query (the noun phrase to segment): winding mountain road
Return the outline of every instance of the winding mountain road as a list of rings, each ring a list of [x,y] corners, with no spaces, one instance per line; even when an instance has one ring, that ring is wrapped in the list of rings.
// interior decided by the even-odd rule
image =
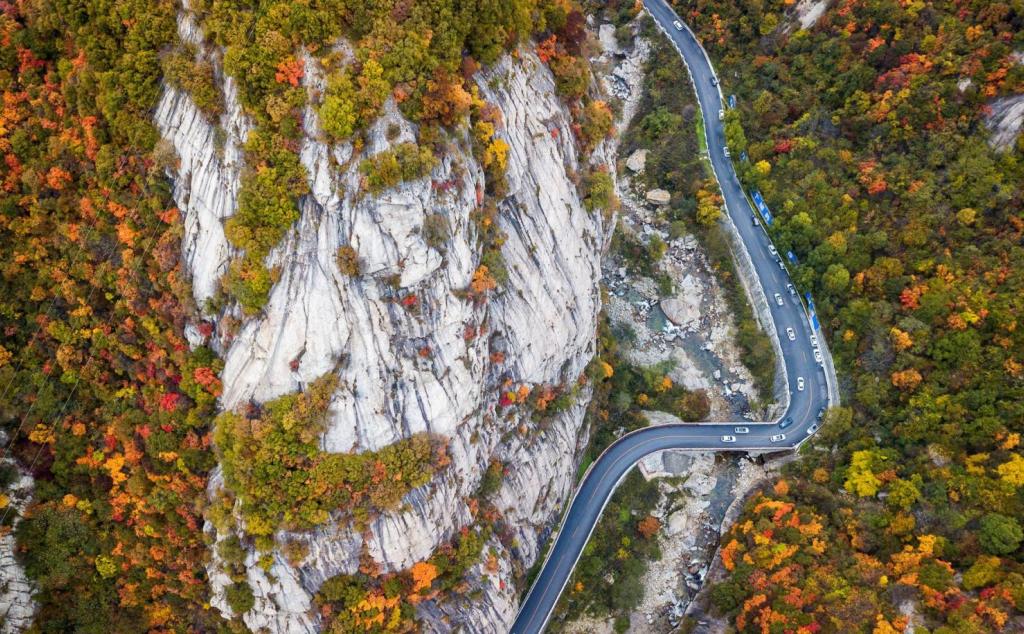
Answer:
[[[795,449],[815,431],[823,410],[838,400],[834,370],[823,340],[818,347],[812,335],[821,340],[821,333],[813,330],[816,323],[793,288],[786,270],[745,195],[725,149],[725,133],[718,114],[725,106],[710,59],[692,32],[663,0],[645,0],[645,7],[679,51],[689,71],[703,116],[711,165],[721,188],[729,217],[744,246],[771,311],[771,319],[778,336],[790,394],[788,406],[779,421],[755,423],[694,423],[651,426],[625,435],[608,447],[588,470],[571,501],[560,529],[510,631],[514,634],[537,634],[543,630],[599,517],[617,485],[637,462],[652,452],[669,449],[728,451],[762,453]],[[732,436],[736,440],[725,443],[723,436]]]

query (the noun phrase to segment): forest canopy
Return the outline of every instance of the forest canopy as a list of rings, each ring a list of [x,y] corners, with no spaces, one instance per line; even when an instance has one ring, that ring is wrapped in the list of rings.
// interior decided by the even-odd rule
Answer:
[[[1020,440],[1024,427],[1024,340],[1019,321],[1024,312],[1024,172],[1021,140],[1004,151],[990,147],[986,116],[993,99],[1024,92],[1024,68],[1014,54],[1024,49],[1024,9],[1019,2],[846,0],[831,3],[813,27],[799,29],[792,3],[781,1],[678,0],[673,5],[696,29],[722,76],[723,92],[736,95],[734,143],[743,143],[750,160],[736,163],[745,186],[760,189],[777,219],[770,231],[777,246],[798,256],[793,276],[799,287],[812,292],[836,362],[845,407],[830,414],[814,445],[784,479],[753,501],[723,541],[722,559],[732,575],[714,590],[715,602],[742,632],[774,628],[885,631],[908,623],[901,604],[909,598],[933,632],[999,631],[1024,608],[1024,553],[1020,551],[1024,497]]]
[[[298,199],[308,192],[308,177],[297,158],[305,105],[314,105],[325,120],[326,140],[354,143],[391,98],[428,140],[395,156],[399,178],[421,178],[433,165],[437,130],[464,123],[491,125],[474,135],[492,192],[499,192],[507,149],[483,103],[470,98],[473,72],[531,37],[558,37],[560,60],[578,51],[582,14],[561,0],[376,2],[190,2],[205,40],[199,44],[179,40],[177,1],[17,1],[0,4],[0,306],[0,422],[7,433],[2,459],[15,458],[36,480],[32,502],[17,527],[18,550],[37,589],[37,627],[44,632],[218,631],[226,626],[210,604],[204,519],[219,508],[206,498],[207,479],[216,462],[213,433],[223,363],[209,347],[191,345],[184,332],[188,323],[207,341],[216,327],[209,315],[224,305],[195,307],[179,248],[184,230],[166,171],[176,160],[151,121],[164,86],[184,90],[211,121],[227,111],[221,70],[237,82],[239,101],[254,125],[247,138],[238,214],[226,225],[227,238],[245,254],[230,265],[223,286],[248,315],[260,312],[277,277],[264,261],[298,217]],[[365,458],[321,459],[311,466],[333,484],[374,460],[403,473],[403,485],[389,488],[370,483],[353,493],[373,499],[361,508],[389,508],[443,463],[443,453],[434,440],[417,438]],[[302,507],[294,518],[277,507],[270,491],[258,490],[267,522],[315,525],[324,515]],[[490,222],[484,271],[501,280],[500,231]],[[302,80],[312,55],[328,71],[327,90],[316,98]],[[243,453],[229,442],[254,416],[226,414],[218,426],[227,450]],[[467,565],[462,553],[448,565],[437,559],[438,588],[450,588]],[[253,605],[252,590],[236,579],[226,596],[235,609]],[[2,522],[10,526],[18,511],[4,496]],[[480,554],[474,539],[465,536],[455,547]],[[307,451],[309,438],[284,438],[284,443]],[[232,475],[246,483],[260,480],[242,468]],[[222,549],[237,561],[241,547],[231,541]],[[576,62],[573,79],[588,78],[586,66]],[[349,44],[348,58],[334,48],[341,37]],[[391,176],[367,187],[387,186]]]

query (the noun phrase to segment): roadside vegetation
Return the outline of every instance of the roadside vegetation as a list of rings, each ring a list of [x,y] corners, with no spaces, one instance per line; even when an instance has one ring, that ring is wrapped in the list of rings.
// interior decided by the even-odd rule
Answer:
[[[683,61],[649,18],[645,17],[643,33],[652,43],[651,55],[645,69],[644,94],[632,123],[622,139],[620,154],[626,156],[638,149],[649,149],[644,173],[635,177],[643,180],[648,189],[661,188],[672,193],[670,204],[659,212],[672,237],[693,234],[704,248],[737,324],[736,339],[742,362],[752,374],[759,397],[766,402],[772,400],[776,369],[775,352],[767,335],[757,322],[735,267],[726,230],[720,223],[722,201],[708,163],[700,156],[704,146],[701,114]],[[637,272],[658,278],[655,254],[630,249],[628,244],[616,249]]]
[[[660,558],[657,541],[660,524],[651,514],[660,497],[656,481],[647,482],[635,469],[622,483],[602,515],[556,608],[551,627],[556,628],[583,615],[614,619],[616,631],[624,631],[629,625],[629,614],[642,601],[644,591],[641,582],[649,561]],[[612,330],[606,318],[602,317],[598,333],[599,354],[591,364],[589,374],[594,383],[594,393],[586,415],[592,439],[581,460],[580,477],[603,450],[623,434],[649,425],[642,410],[659,410],[674,414],[685,421],[699,421],[708,417],[710,405],[704,391],[690,391],[672,383],[667,374],[672,368],[666,365],[639,369],[622,359],[618,352],[620,343],[629,340],[630,332]]]
[[[710,402],[702,390],[692,391],[674,383],[667,374],[674,368],[667,363],[645,368],[636,367],[623,359],[619,352],[619,346],[627,342],[632,335],[628,330],[611,327],[606,317],[602,315],[598,331],[599,354],[591,365],[590,375],[597,380],[588,414],[591,420],[591,442],[583,460],[594,459],[621,434],[648,426],[641,410],[655,410],[670,413],[685,421],[697,422],[705,419],[710,412]]]
[[[700,118],[684,67],[673,49],[663,44],[648,19],[640,19],[654,46],[645,79],[645,93],[638,111],[619,148],[623,157],[641,147],[649,150],[643,177],[648,188],[664,188],[674,194],[661,219],[674,237],[692,233],[703,243],[717,272],[739,326],[738,338],[744,360],[754,375],[759,392],[770,399],[775,367],[771,343],[755,322],[745,294],[735,275],[726,236],[717,224],[720,200],[712,189],[708,168],[700,158],[695,130]],[[656,482],[648,482],[635,470],[622,482],[599,521],[558,604],[548,627],[554,631],[583,616],[612,620],[615,631],[624,632],[630,627],[630,615],[645,595],[641,581],[649,561],[660,558],[657,537],[661,526],[652,513],[660,497]],[[710,403],[703,391],[689,391],[672,383],[667,375],[672,369],[668,364],[638,369],[619,356],[619,345],[627,345],[636,335],[625,325],[613,328],[603,316],[598,331],[599,354],[591,365],[590,374],[595,381],[595,391],[587,415],[592,439],[580,462],[579,478],[600,453],[621,435],[649,425],[641,410],[662,410],[688,421],[701,421],[709,415]],[[655,278],[665,296],[672,292],[671,281],[658,265],[667,245],[656,236],[646,241],[619,227],[610,247],[632,274]],[[628,34],[624,27],[634,16],[633,3],[609,3],[601,7],[606,17],[615,23],[622,38]]]
[[[739,631],[901,631],[907,626],[908,605],[921,621],[912,627],[945,633],[1019,630],[1024,610],[1024,460],[1020,444],[1024,426],[1024,248],[1022,140],[1000,153],[990,148],[984,118],[990,99],[1024,92],[1024,68],[1012,55],[1024,47],[1021,5],[995,2],[896,3],[879,0],[831,3],[817,25],[805,32],[794,25],[792,4],[781,0],[745,4],[716,0],[684,0],[674,3],[710,49],[727,93],[738,96],[732,142],[745,143],[750,162],[737,162],[744,185],[761,190],[777,219],[771,231],[779,250],[796,253],[795,283],[813,294],[836,361],[846,408],[832,412],[816,442],[782,479],[754,498],[722,543],[728,579],[712,591],[714,602]]]
[[[608,503],[589,540],[557,605],[548,628],[552,632],[563,631],[565,624],[584,615],[596,617],[612,617],[615,632],[625,632],[630,626],[630,613],[640,604],[645,591],[642,580],[650,561],[661,559],[657,536],[661,528],[660,521],[650,514],[660,498],[657,481],[646,481],[637,470],[633,470],[625,478]]]

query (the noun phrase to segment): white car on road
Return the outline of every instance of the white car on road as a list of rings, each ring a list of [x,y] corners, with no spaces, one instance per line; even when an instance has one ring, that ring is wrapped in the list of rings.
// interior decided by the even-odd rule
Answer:
[[[793,284],[789,283],[788,285],[787,283],[787,288],[791,296],[796,297],[797,294],[795,288]]]
[[[725,116],[725,112],[724,109],[720,109],[718,115],[720,121],[723,121]]]
[[[817,346],[818,348],[818,341],[816,335],[812,334],[810,336],[810,341],[812,346],[816,348]]]
[[[769,244],[767,248],[770,254],[774,256],[777,255],[777,251],[773,244]]]
[[[819,365],[823,364],[823,359],[821,351],[815,347],[814,352],[814,356],[815,360]]]
[[[800,391],[804,391],[805,387],[805,382],[803,377],[797,377],[797,390]]]
[[[790,341],[795,341],[796,337],[795,332],[792,327],[787,327],[786,332],[787,336]]]
[[[680,31],[684,28],[682,23],[680,21],[676,20],[674,22],[673,20],[673,25],[676,29]]]
[[[727,146],[723,146],[723,152],[725,157],[728,158],[730,157],[730,151],[728,147]]]
[[[774,296],[775,302],[776,300],[777,305],[781,306],[784,305],[784,301],[782,297],[779,293],[775,293]]]
[[[720,440],[724,443],[732,443],[736,442],[736,437],[732,435],[723,435]]]
[[[816,423],[810,426],[806,431],[807,435],[810,435],[814,433],[819,429],[819,425]]]
[[[785,440],[786,437],[785,434],[777,434],[770,437],[770,441],[774,443],[780,442]]]

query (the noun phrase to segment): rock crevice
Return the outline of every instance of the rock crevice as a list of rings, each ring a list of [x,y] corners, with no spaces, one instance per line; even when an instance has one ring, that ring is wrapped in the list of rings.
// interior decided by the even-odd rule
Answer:
[[[502,382],[573,386],[594,353],[601,251],[608,230],[600,215],[584,209],[572,175],[580,168],[569,113],[557,97],[549,70],[524,49],[516,60],[508,56],[477,77],[482,97],[500,109],[505,125],[498,133],[508,144],[508,197],[499,206],[498,224],[508,237],[502,248],[509,281],[486,302],[469,301],[462,294],[480,261],[477,232],[470,215],[484,186],[484,171],[472,154],[465,130],[451,133],[448,150],[428,176],[373,195],[360,191],[359,159],[350,144],[331,146],[322,141],[314,109],[307,108],[300,158],[309,176],[310,193],[299,200],[300,218],[267,260],[281,272],[263,312],[242,322],[233,339],[223,335],[213,343],[224,356],[222,407],[231,408],[297,391],[328,371],[340,375],[321,448],[333,452],[375,450],[421,431],[448,437],[451,462],[431,484],[409,493],[401,509],[379,515],[364,534],[340,522],[285,538],[307,544],[310,553],[296,568],[278,554],[268,575],[250,552],[245,571],[257,605],[242,617],[250,628],[282,632],[315,632],[321,627],[310,600],[322,581],[336,574],[356,572],[363,551],[385,572],[404,569],[425,558],[474,519],[467,503],[492,458],[502,460],[509,474],[493,498],[517,544],[513,553],[493,539],[505,580],[537,558],[537,529],[550,521],[573,486],[577,457],[586,439],[581,425],[589,390],[581,390],[574,405],[546,420],[541,433],[527,411],[497,405]],[[187,95],[168,86],[156,111],[156,124],[180,158],[172,173],[175,199],[185,217],[184,256],[199,305],[215,295],[233,249],[224,236],[223,222],[234,213],[244,159],[239,150],[250,127],[235,100],[230,78],[222,81],[228,107],[217,125],[207,120]],[[515,587],[488,577],[482,599],[419,606],[426,629],[447,629],[460,622],[474,631],[500,631],[515,617]],[[390,104],[367,132],[367,154],[414,139],[415,128]],[[422,226],[430,214],[444,214],[451,230],[443,246],[427,244]],[[351,278],[337,269],[336,252],[344,244],[356,249],[362,272]],[[231,581],[215,558],[209,569],[217,608],[229,613],[222,591]],[[495,336],[503,343],[504,363],[494,365],[489,344]],[[311,87],[322,81],[310,60],[304,80]],[[407,310],[395,300],[415,296],[417,310]],[[229,308],[213,319],[241,318],[236,308]],[[195,37],[193,22],[184,18],[179,24]],[[210,484],[211,494],[223,485],[216,474]],[[453,182],[455,187],[434,188],[436,182]],[[467,338],[467,327],[484,331]],[[606,160],[600,148],[591,160]]]

